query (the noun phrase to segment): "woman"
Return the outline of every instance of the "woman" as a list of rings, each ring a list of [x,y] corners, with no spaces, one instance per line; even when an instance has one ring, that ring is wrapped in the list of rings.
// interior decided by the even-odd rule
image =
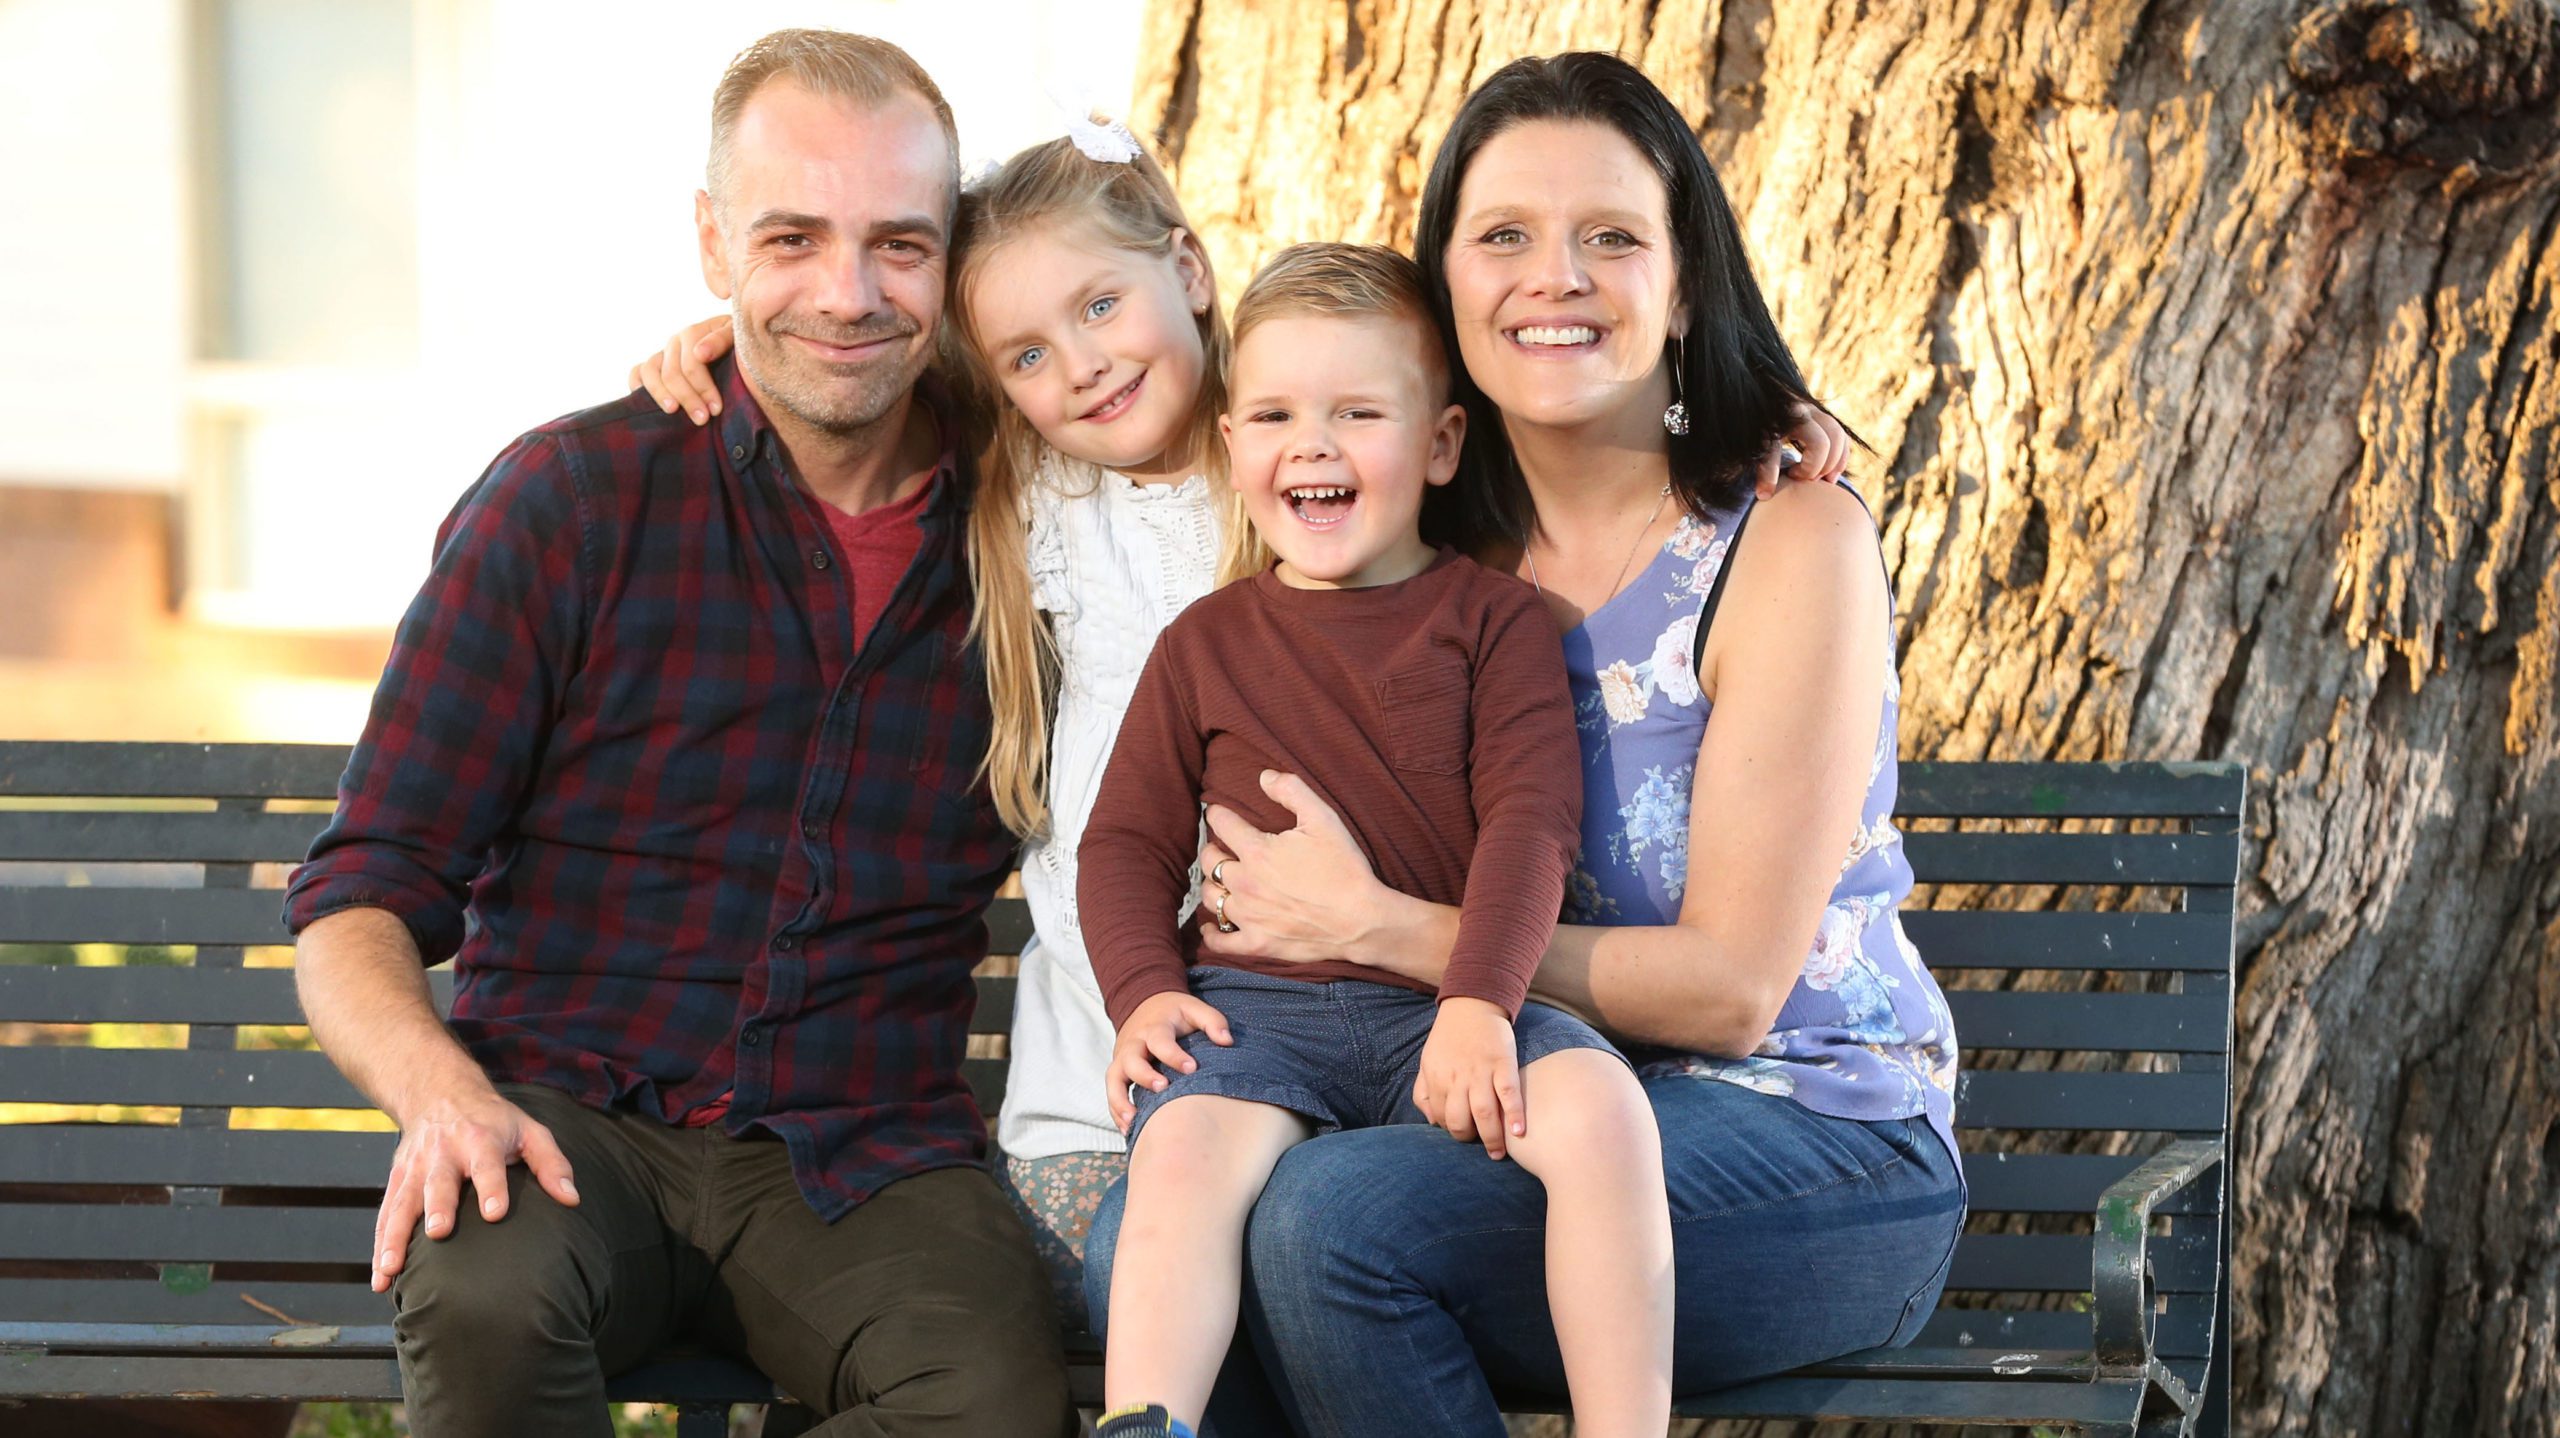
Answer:
[[[1507,65],[1469,98],[1443,144],[1424,194],[1416,245],[1464,378],[1472,458],[1444,519],[1457,542],[1538,586],[1564,634],[1586,764],[1585,853],[1534,995],[1589,1017],[1638,1060],[1662,1130],[1675,1236],[1676,1388],[1697,1391],[1912,1337],[1933,1308],[1963,1215],[1951,1122],[1956,1043],[1942,997],[1893,917],[1911,879],[1889,816],[1895,787],[1890,601],[1871,519],[1851,491],[1802,483],[1755,502],[1747,475],[1806,392],[1761,298],[1722,190],[1675,108],[1634,68],[1605,54],[1574,54]],[[1232,1362],[1211,1422],[1223,1435],[1275,1430],[1270,1395],[1307,1434],[1500,1434],[1495,1388],[1560,1392],[1564,1381],[1542,1291],[1543,1211],[1534,1179],[1419,1125],[1337,1134],[1303,1145],[1279,1166],[1252,1219],[1245,1318],[1255,1356]],[[1456,915],[1384,889],[1321,800],[1292,778],[1268,781],[1302,822],[1266,836],[1213,809],[1208,898],[1237,929],[1206,936],[1213,952],[1346,959],[1429,980],[1446,958]],[[1118,1205],[1106,1201],[1088,1252],[1088,1294],[1106,1294]]]

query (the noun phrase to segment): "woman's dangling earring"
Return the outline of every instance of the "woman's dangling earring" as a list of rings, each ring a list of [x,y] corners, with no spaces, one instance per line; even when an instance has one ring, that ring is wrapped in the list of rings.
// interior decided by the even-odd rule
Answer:
[[[1691,429],[1684,399],[1685,390],[1681,364],[1681,341],[1675,338],[1670,348],[1670,358],[1673,371],[1674,397],[1661,416],[1663,425],[1670,436],[1685,437]]]

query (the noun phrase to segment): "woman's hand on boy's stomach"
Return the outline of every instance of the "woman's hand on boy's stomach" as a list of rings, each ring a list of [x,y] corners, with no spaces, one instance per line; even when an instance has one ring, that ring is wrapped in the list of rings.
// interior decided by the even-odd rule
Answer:
[[[1232,1033],[1221,1011],[1187,992],[1168,990],[1141,1002],[1120,1029],[1106,1078],[1106,1095],[1116,1126],[1126,1135],[1136,1112],[1129,1093],[1133,1084],[1157,1093],[1170,1083],[1164,1070],[1189,1074],[1198,1064],[1183,1050],[1180,1040],[1189,1033],[1205,1033],[1215,1044],[1232,1046]]]
[[[1519,1073],[1513,1025],[1501,1007],[1474,997],[1443,998],[1421,1057],[1413,1100],[1423,1115],[1461,1141],[1480,1140],[1491,1158],[1505,1157],[1508,1138],[1526,1134],[1526,1111]]]
[[[1426,982],[1437,982],[1436,956],[1415,952],[1411,946],[1386,942],[1389,909],[1405,898],[1380,882],[1347,826],[1311,785],[1296,775],[1267,770],[1260,778],[1264,793],[1291,813],[1296,822],[1287,830],[1266,834],[1239,813],[1215,803],[1206,809],[1211,838],[1200,851],[1201,903],[1194,915],[1205,954],[1292,963],[1343,961],[1365,964]],[[1222,891],[1225,916],[1237,928],[1222,931],[1216,921]],[[1429,972],[1398,966],[1429,965]]]

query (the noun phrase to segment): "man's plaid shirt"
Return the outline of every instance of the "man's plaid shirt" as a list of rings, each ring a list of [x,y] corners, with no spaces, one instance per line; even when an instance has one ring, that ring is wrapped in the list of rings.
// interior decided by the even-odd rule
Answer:
[[[991,723],[969,624],[963,536],[973,477],[944,404],[946,452],[920,520],[924,543],[878,624],[857,652],[847,574],[817,503],[789,478],[776,438],[733,367],[723,362],[724,417],[701,429],[634,396],[542,426],[502,453],[443,524],[430,577],[403,620],[332,820],[286,893],[291,928],[348,907],[384,908],[405,922],[429,962],[457,956],[453,1031],[490,1073],[678,1123],[729,1098],[727,1130],[767,1129],[785,1141],[811,1207],[832,1220],[896,1178],[982,1159],[985,1132],[961,1074],[987,907],[1014,851],[974,773]]]

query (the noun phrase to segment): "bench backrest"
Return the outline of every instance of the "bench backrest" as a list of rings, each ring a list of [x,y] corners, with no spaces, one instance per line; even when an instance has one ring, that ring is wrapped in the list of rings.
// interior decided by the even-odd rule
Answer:
[[[0,743],[0,1342],[55,1324],[201,1326],[214,1346],[389,1320],[363,1282],[372,1215],[393,1137],[301,1030],[276,890],[324,820],[346,752],[333,747]],[[2169,1136],[2221,1138],[2228,1128],[2233,896],[2244,778],[2234,765],[1907,764],[1902,768],[1905,844],[1924,889],[1904,925],[1949,992],[1967,1062],[1957,1097],[1975,1218],[1954,1259],[1946,1308],[1985,1307],[1964,1340],[2033,1348],[2087,1347],[2088,1321],[2070,1302],[2091,1289],[2090,1215],[2101,1190]],[[2210,1349],[2221,1240],[2219,1185],[2169,1207],[2167,1242],[2154,1266],[2158,1349],[2175,1368],[2199,1369]],[[1005,899],[992,917],[997,957],[981,975],[969,1078],[990,1113],[999,1100],[1013,993],[1007,960],[1029,935],[1022,904]]]

